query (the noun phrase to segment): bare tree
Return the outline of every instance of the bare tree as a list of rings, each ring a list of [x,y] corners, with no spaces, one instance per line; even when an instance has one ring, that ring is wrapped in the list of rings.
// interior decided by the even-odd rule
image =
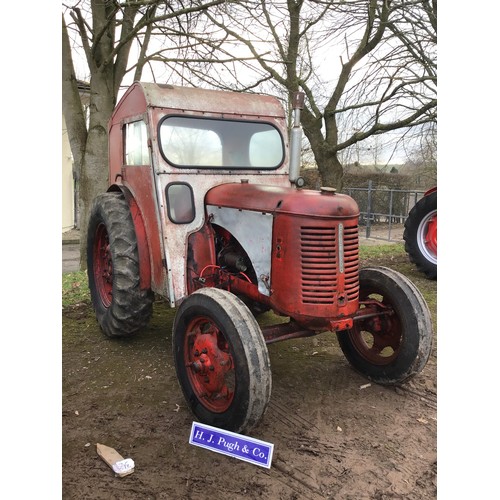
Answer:
[[[436,120],[436,60],[435,53],[436,33],[435,14],[436,4],[425,0],[347,0],[343,1],[299,0],[269,1],[262,0],[226,4],[207,14],[213,26],[219,29],[204,38],[203,50],[210,53],[210,59],[189,68],[194,82],[202,81],[214,87],[248,91],[256,90],[280,95],[289,100],[294,91],[303,90],[308,98],[302,117],[303,126],[324,184],[342,188],[343,171],[340,153],[371,137],[396,130],[405,130]],[[222,62],[224,67],[214,68]]]
[[[195,23],[197,14],[224,2],[224,0],[163,2],[155,0],[78,0],[66,6],[62,19],[62,97],[63,109],[76,171],[79,179],[80,228],[85,235],[91,201],[97,195],[107,189],[107,158],[108,144],[107,125],[116,103],[121,83],[127,74],[133,71],[135,80],[140,80],[144,67],[158,54],[149,52],[149,45],[154,29],[160,27],[163,35],[168,37],[159,52],[163,52],[169,49],[179,52],[179,46],[174,43],[167,43],[184,31],[189,31],[189,25]],[[77,81],[73,57],[78,46],[82,51],[88,68],[90,89],[89,117],[87,124],[77,86]],[[81,269],[86,268],[86,253],[85,238],[81,240]],[[138,48],[138,56],[130,63],[131,50],[135,43]]]
[[[404,170],[407,174],[411,175],[413,179],[414,187],[427,189],[437,185],[437,132],[434,124],[428,124],[414,140],[412,148],[407,151],[407,160],[404,166]]]

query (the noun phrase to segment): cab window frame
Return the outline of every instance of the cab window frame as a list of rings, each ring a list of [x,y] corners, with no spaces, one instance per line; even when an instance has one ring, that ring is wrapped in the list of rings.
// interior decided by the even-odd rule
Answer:
[[[222,170],[234,172],[245,171],[271,171],[276,170],[283,166],[286,156],[285,142],[282,134],[278,126],[270,121],[245,119],[247,120],[224,117],[210,117],[195,115],[167,114],[159,120],[157,128],[157,135],[160,154],[164,161],[175,168],[190,170]],[[240,123],[270,126],[269,131],[273,130],[277,132],[280,141],[281,155],[279,162],[275,165],[269,166],[253,166],[249,165],[239,166],[235,165],[183,164],[177,163],[168,158],[167,154],[163,149],[161,130],[162,126],[167,120],[173,118],[179,118],[187,120],[200,121],[204,120],[209,121],[223,122]],[[212,131],[216,133],[215,130],[208,128],[203,130]],[[251,139],[249,140],[248,145],[250,150]]]

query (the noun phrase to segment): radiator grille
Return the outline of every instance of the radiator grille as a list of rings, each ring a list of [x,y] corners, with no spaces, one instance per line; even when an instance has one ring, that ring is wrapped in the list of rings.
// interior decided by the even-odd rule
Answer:
[[[358,299],[359,293],[359,256],[358,233],[358,226],[346,227],[344,230],[344,257],[345,279],[345,290],[348,300],[353,300]]]
[[[339,246],[337,239],[339,234],[337,225],[329,227],[301,227],[300,242],[301,268],[301,283],[302,301],[306,304],[332,304],[339,285],[340,264],[338,258],[337,250]],[[344,276],[343,280],[346,294],[348,300],[356,299],[358,295],[358,235],[357,226],[344,228],[343,234]]]

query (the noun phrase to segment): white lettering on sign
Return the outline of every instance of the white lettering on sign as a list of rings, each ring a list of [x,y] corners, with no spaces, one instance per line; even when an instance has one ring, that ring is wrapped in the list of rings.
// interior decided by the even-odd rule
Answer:
[[[205,448],[215,452],[231,456],[235,458],[268,468],[270,468],[274,446],[273,444],[243,435],[210,426],[203,424],[193,422],[189,442],[191,444]]]

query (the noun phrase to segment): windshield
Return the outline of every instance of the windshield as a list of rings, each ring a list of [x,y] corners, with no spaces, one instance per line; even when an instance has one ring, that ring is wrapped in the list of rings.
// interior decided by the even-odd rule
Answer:
[[[277,129],[270,123],[188,117],[169,116],[162,121],[159,128],[160,147],[164,158],[174,166],[187,168],[192,167],[198,168],[263,169],[274,169],[280,166],[284,158],[284,147],[281,135]]]

